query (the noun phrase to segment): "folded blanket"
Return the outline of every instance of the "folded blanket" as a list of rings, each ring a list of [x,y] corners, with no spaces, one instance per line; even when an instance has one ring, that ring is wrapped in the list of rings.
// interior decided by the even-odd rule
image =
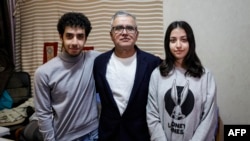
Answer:
[[[34,108],[33,98],[31,98],[29,99],[22,104],[14,108],[10,109],[4,109],[0,111],[0,126],[6,126],[18,124],[23,122],[27,116],[27,114],[26,110],[29,105],[30,107]]]

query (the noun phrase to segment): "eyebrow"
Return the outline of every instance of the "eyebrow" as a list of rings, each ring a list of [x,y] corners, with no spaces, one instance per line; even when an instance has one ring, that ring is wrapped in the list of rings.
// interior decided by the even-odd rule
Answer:
[[[67,35],[74,35],[76,34],[69,32],[64,33]],[[85,33],[78,33],[75,35],[85,35]]]
[[[187,35],[183,35],[185,36],[180,36],[180,38],[187,38]],[[176,36],[170,36],[170,38],[176,38]]]
[[[123,25],[117,24],[119,25],[115,25],[111,27],[116,27],[120,26],[125,27],[129,26],[136,27],[136,25]]]

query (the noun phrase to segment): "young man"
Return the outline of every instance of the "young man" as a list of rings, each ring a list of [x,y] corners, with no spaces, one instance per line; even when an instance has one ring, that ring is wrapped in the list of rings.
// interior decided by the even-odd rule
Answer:
[[[82,50],[87,40],[87,38],[92,28],[90,22],[86,16],[81,13],[70,12],[63,15],[58,21],[57,28],[62,44],[62,51],[58,56],[41,66],[36,70],[34,79],[35,93],[35,105],[40,131],[43,135],[44,140],[49,141],[93,141],[97,140],[98,136],[97,127],[98,129],[98,113],[96,99],[96,95],[94,79],[92,73],[94,59],[100,54],[94,51],[83,52]]]
[[[160,58],[141,50],[134,44],[137,40],[139,32],[137,29],[136,17],[124,11],[119,11],[111,18],[111,28],[110,35],[115,47],[111,50],[97,57],[94,64],[94,74],[96,83],[96,87],[101,99],[101,110],[99,130],[99,141],[149,141],[150,139],[146,119],[146,108],[148,92],[148,86],[151,73],[161,62]]]

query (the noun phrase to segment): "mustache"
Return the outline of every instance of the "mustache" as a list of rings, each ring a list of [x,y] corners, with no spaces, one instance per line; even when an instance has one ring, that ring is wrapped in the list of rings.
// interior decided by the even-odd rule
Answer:
[[[81,47],[79,46],[70,46],[67,48],[72,49],[79,49]]]

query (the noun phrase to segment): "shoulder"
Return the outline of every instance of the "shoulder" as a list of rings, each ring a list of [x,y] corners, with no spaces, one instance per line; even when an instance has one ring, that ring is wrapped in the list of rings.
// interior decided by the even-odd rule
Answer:
[[[40,66],[35,70],[34,75],[37,76],[39,75],[40,77],[42,74],[46,74],[44,73],[48,70],[46,69],[49,68],[49,64],[51,63],[48,62]]]
[[[59,56],[57,56],[53,58],[47,62],[37,67],[36,71],[35,69],[35,74],[44,74],[50,72],[52,70],[56,70],[60,65],[61,67],[61,58],[60,60]]]
[[[212,75],[212,72],[209,68],[205,67],[204,68],[204,74],[207,75]]]
[[[160,67],[156,67],[152,72],[150,77],[150,81],[156,84],[158,84],[165,80],[165,77],[161,75],[159,68]]]
[[[160,65],[161,61],[162,62],[161,58],[150,53],[143,51],[139,52],[138,51],[138,55],[137,58],[139,62],[141,61],[149,65],[150,66],[152,67],[150,68],[155,68]]]
[[[95,58],[101,54],[101,52],[93,50],[85,52],[85,55],[89,56],[87,57]]]
[[[60,60],[58,56],[57,56],[53,58],[47,62],[39,66],[38,66],[37,70],[43,70],[49,68],[47,67],[52,67],[55,65],[53,64],[58,64],[59,60]]]
[[[205,67],[204,70],[204,75],[202,76],[205,80],[210,81],[215,81],[214,75],[212,71],[208,68]]]
[[[84,54],[85,58],[84,56],[85,61],[91,62],[95,62],[93,61],[102,53],[98,51],[91,50],[91,51],[84,52]]]
[[[110,58],[110,57],[113,52],[113,50],[110,50],[103,53],[99,53],[101,54],[97,57],[96,56],[96,60],[101,60],[99,61],[104,60],[106,60],[104,59]]]
[[[161,62],[162,61],[160,57],[152,54],[148,52],[140,50],[138,50],[138,57],[140,57],[147,60],[148,61],[152,61],[155,62],[153,61]]]
[[[160,70],[159,71],[159,67],[160,66],[156,67],[153,71],[151,75],[155,77],[161,77]]]

